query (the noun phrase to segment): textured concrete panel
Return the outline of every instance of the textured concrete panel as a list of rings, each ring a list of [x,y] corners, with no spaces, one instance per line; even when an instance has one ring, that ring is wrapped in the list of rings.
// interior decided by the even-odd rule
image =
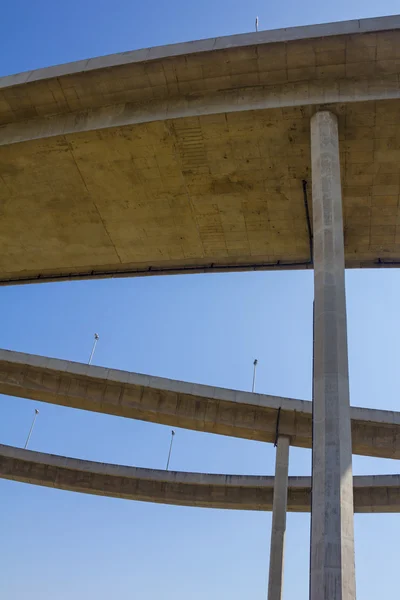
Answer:
[[[336,116],[328,111],[315,113],[311,121],[312,179],[313,191],[314,255],[314,298],[313,426],[312,497],[310,587],[310,600],[355,600],[354,534],[353,521],[352,450],[350,412],[344,262],[344,248],[338,126]]]
[[[279,428],[282,435],[290,436],[291,444],[310,449],[312,440],[312,402],[251,393],[177,381],[33,355],[4,350],[0,350],[0,393],[76,408],[202,431],[268,442],[275,442],[278,409],[281,408]],[[386,458],[400,458],[400,413],[370,409],[352,408],[353,453]]]
[[[303,193],[303,180],[309,181],[308,200],[311,205],[309,122],[313,107],[297,106],[154,122],[61,136],[0,147],[0,197],[2,208],[0,227],[0,281],[104,276],[153,275],[162,273],[283,268],[311,268],[306,214]],[[400,193],[400,164],[395,131],[399,116],[398,101],[386,100],[332,106],[339,118],[342,153],[346,264],[350,267],[377,266],[400,257],[399,201]]]
[[[92,462],[30,451],[3,445],[0,445],[0,477],[6,479],[65,490],[141,501],[190,506],[245,510],[272,510],[274,477],[223,475],[164,471]],[[354,477],[354,490],[355,512],[366,512],[400,513],[400,475],[387,475],[372,477]],[[310,512],[310,477],[289,477],[288,510],[295,512]]]

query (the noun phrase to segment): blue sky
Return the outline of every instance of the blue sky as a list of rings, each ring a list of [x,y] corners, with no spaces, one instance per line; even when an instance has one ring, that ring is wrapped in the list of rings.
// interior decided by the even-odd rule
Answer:
[[[100,335],[94,364],[232,388],[251,389],[252,360],[258,357],[257,391],[304,399],[311,398],[312,311],[312,272],[230,274],[83,282],[0,288],[2,316],[0,347],[87,362],[96,330]],[[2,534],[0,596],[8,600],[46,600],[132,598],[151,600],[161,597],[177,600],[266,598],[271,514],[169,507],[90,496],[0,481],[0,527]],[[263,29],[397,13],[398,2],[340,1],[335,3],[297,2],[217,1],[187,2],[173,0],[142,3],[117,0],[56,2],[15,0],[3,6],[0,27],[0,75],[130,49],[253,30],[256,14]],[[1,396],[0,442],[23,446],[35,407],[41,409],[30,445],[31,449],[101,461],[164,468],[170,439],[170,428]],[[347,272],[351,404],[398,410],[400,321],[398,317],[399,270]],[[273,474],[275,450],[268,445],[177,429],[171,462],[171,469],[212,472]],[[398,540],[400,527],[399,515],[357,515],[355,519],[358,598],[394,597],[397,591]],[[284,598],[308,599],[309,515],[288,515]],[[399,472],[396,462],[354,457],[355,474]],[[309,474],[311,452],[291,448],[290,474]]]

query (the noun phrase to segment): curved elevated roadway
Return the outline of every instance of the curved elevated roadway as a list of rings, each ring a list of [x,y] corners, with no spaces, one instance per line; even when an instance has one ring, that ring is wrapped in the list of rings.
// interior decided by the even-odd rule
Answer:
[[[272,510],[274,477],[260,476],[221,475],[164,471],[101,463],[41,453],[8,446],[0,445],[0,478],[78,492],[149,502],[200,507],[251,510]],[[361,513],[378,512],[387,513],[400,512],[400,475],[381,475],[354,477],[354,510]],[[306,477],[289,477],[288,510],[295,512],[308,512],[310,508],[310,478]]]
[[[0,284],[35,282],[64,279],[176,273],[313,267],[302,182],[310,180],[310,118],[321,105],[338,115],[342,151],[343,207],[346,234],[345,255],[347,267],[378,267],[400,265],[400,249],[396,231],[399,215],[399,149],[394,141],[399,135],[400,15],[380,18],[258,32],[121,53],[0,78]]]
[[[312,421],[312,402],[237,391],[176,381],[72,362],[4,350],[0,350],[0,393],[76,408],[201,431],[267,442],[275,442],[279,413],[279,432],[290,437],[292,445],[311,449]],[[351,411],[353,448],[354,454],[400,459],[400,413],[353,407]]]

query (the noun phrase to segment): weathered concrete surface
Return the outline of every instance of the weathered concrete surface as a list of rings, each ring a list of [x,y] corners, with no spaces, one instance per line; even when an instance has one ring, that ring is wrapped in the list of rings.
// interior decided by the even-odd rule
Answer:
[[[309,267],[310,253],[301,182],[310,178],[309,119],[318,105],[327,105],[338,114],[342,141],[343,189],[347,266],[382,266],[384,260],[400,260],[399,197],[400,159],[397,141],[399,116],[399,17],[394,17],[222,38],[101,58],[0,79],[0,187],[0,283],[74,278],[253,269]]]
[[[0,445],[0,478],[84,493],[159,503],[202,507],[247,510],[272,510],[274,477],[230,475],[221,475],[164,471],[100,463],[41,453],[8,446]],[[380,475],[382,476],[354,477],[354,491],[355,511],[363,513],[400,513],[400,475]],[[294,512],[310,512],[310,477],[289,477],[288,510]]]
[[[292,445],[310,449],[312,438],[312,402],[225,389],[177,381],[22,353],[0,349],[0,393],[76,408],[201,431],[268,442],[275,442],[278,409],[281,408],[280,425],[280,434],[290,436]],[[352,408],[353,453],[386,458],[400,458],[400,413],[372,409]]]
[[[344,249],[338,125],[336,116],[327,110],[315,114],[311,121],[311,136],[314,242],[314,329],[313,402],[312,511],[311,528],[310,600],[355,600],[355,573],[353,507],[352,458],[346,313]]]
[[[270,553],[268,592],[268,600],[280,600],[283,596],[284,554],[286,526],[286,519],[288,492],[288,470],[290,439],[284,436],[279,436],[277,441],[276,454],[275,476],[273,494],[273,501]]]

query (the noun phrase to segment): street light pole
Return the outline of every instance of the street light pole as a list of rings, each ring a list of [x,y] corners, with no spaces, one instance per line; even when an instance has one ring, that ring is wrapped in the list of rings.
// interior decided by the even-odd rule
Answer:
[[[29,433],[27,437],[26,442],[24,448],[25,449],[27,448],[35,423],[38,413],[39,415],[39,410],[37,409],[35,409],[35,411],[33,419]]]
[[[90,366],[93,358],[97,343],[99,339],[99,336],[96,332],[94,335],[94,342],[91,353],[88,363]]]
[[[254,393],[255,389],[256,372],[256,368],[258,363],[258,361],[256,358],[253,363],[254,367],[253,372],[253,378],[252,389],[252,393]]]
[[[169,450],[168,458],[166,467],[166,471],[168,471],[169,467],[170,460],[172,448],[174,436],[175,435],[175,431],[173,429],[171,432],[171,440]]]

